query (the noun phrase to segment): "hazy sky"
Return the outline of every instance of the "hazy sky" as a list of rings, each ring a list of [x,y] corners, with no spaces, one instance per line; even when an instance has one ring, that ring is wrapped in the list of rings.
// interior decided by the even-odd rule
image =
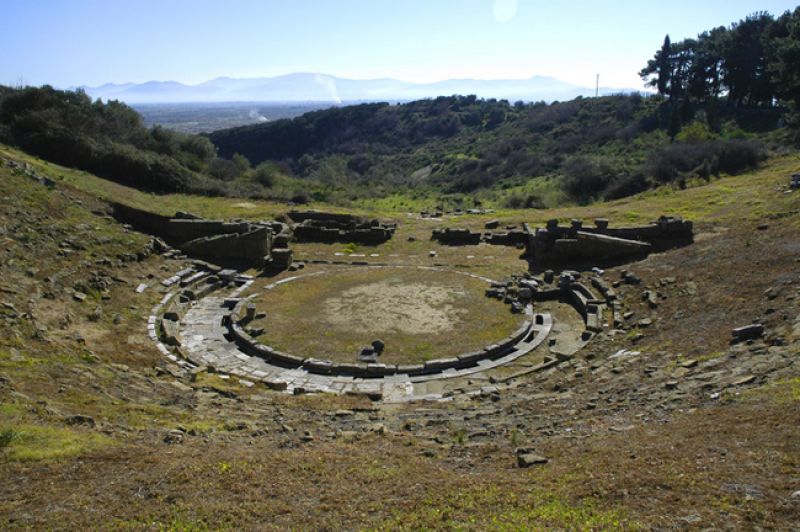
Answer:
[[[642,87],[637,74],[669,33],[674,42],[718,25],[727,25],[761,9],[777,15],[796,6],[795,2],[772,0],[569,1],[549,0],[232,0],[0,0],[0,83],[67,86],[163,80],[197,83],[220,76],[240,77],[271,76],[295,72],[318,72],[352,78],[392,77],[412,81],[432,81],[456,77],[489,78],[529,78],[537,73],[592,87],[596,72],[601,74],[601,85],[622,88]]]

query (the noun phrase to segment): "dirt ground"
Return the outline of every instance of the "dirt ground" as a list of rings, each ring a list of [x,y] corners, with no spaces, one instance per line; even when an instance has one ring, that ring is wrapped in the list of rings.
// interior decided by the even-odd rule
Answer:
[[[479,349],[509,335],[522,323],[522,317],[510,313],[510,306],[485,296],[484,291],[490,286],[486,281],[450,271],[438,271],[417,267],[357,268],[311,266],[300,273],[300,278],[268,290],[263,288],[267,281],[260,281],[251,290],[258,294],[254,302],[267,316],[253,322],[253,327],[263,327],[266,331],[258,340],[288,352],[345,362],[355,362],[360,348],[379,338],[386,348],[379,361],[385,363],[414,363],[437,358],[444,358]]]

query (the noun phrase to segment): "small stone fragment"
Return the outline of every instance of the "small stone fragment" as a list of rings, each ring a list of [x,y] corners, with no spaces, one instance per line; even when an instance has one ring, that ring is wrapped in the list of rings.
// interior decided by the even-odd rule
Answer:
[[[519,468],[526,468],[530,467],[534,465],[540,465],[548,463],[549,460],[545,457],[534,453],[525,453],[523,454],[518,454],[517,459],[517,463]]]
[[[183,442],[184,436],[184,432],[177,429],[173,429],[168,432],[164,437],[163,441],[168,444],[179,444]]]

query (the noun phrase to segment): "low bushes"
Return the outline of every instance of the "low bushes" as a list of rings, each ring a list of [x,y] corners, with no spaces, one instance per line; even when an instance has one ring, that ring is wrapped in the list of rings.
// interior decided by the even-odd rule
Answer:
[[[716,140],[712,141],[677,143],[672,144],[654,153],[645,164],[644,168],[645,174],[651,176],[658,182],[667,183],[689,174],[693,174],[705,178],[722,173],[734,174],[754,168],[767,157],[766,147],[760,141],[735,139],[727,141]]]

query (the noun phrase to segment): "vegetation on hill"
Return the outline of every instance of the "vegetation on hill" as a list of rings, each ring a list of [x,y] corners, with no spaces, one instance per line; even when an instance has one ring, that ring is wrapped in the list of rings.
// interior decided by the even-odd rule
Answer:
[[[621,197],[694,171],[706,177],[721,172],[736,172],[752,167],[765,157],[763,144],[750,138],[766,117],[774,128],[780,114],[771,111],[720,109],[722,125],[715,130],[709,127],[703,107],[688,107],[682,120],[688,125],[673,145],[668,135],[673,103],[663,98],[632,94],[548,104],[482,100],[472,96],[452,96],[397,105],[369,104],[311,112],[299,118],[214,132],[209,136],[224,157],[241,153],[252,162],[276,161],[297,175],[340,187],[357,185],[378,196],[399,190],[470,194],[482,189],[511,189],[541,177],[553,188],[562,189],[572,201],[585,202],[597,197]],[[528,194],[517,206],[539,207],[550,202],[545,195]]]
[[[145,129],[138,114],[126,105],[115,101],[106,103],[94,102],[83,92],[60,91],[47,86],[41,88],[5,89],[0,98],[0,138],[54,162],[91,171],[113,180],[155,191],[184,191],[198,188],[200,178],[196,172],[206,167],[215,155],[214,147],[199,137],[191,137],[160,128]]]
[[[292,198],[306,187],[289,181],[278,183],[282,174],[267,165],[256,172],[243,157],[218,158],[216,149],[206,137],[177,132],[158,126],[146,128],[137,112],[123,103],[116,101],[94,101],[82,91],[60,91],[49,86],[14,89],[0,86],[0,141],[17,146],[52,162],[89,171],[105,178],[140,189],[155,192],[182,192],[209,195]]]

